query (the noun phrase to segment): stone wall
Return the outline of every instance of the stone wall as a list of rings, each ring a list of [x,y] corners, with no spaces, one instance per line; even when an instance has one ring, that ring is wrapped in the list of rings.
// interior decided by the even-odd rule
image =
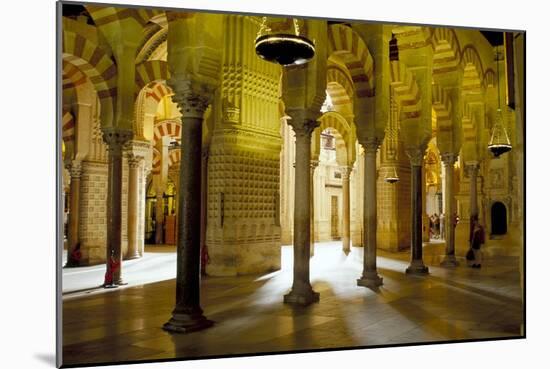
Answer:
[[[106,255],[106,245],[107,235],[106,216],[108,176],[108,170],[107,163],[99,162],[83,161],[82,166],[80,200],[80,219],[79,232],[82,256],[81,265],[91,265],[100,263],[105,261]]]

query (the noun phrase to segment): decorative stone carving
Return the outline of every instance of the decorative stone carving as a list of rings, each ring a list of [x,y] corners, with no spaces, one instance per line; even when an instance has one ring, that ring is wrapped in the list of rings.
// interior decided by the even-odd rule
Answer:
[[[379,138],[375,137],[368,137],[360,142],[364,149],[366,154],[376,154],[381,142]]]
[[[442,162],[446,165],[453,165],[456,161],[458,157],[455,153],[449,152],[445,153],[441,153],[441,158]]]
[[[167,82],[174,92],[172,99],[178,106],[183,118],[197,118],[202,119],[205,112],[212,99],[213,93],[213,86],[210,86],[204,83],[195,82],[190,79],[171,78]]]
[[[82,173],[82,165],[81,161],[75,160],[73,160],[70,165],[68,165],[66,166],[70,173],[71,179],[80,178]]]
[[[420,148],[410,148],[406,149],[406,152],[409,157],[411,164],[411,166],[421,166],[423,165],[424,149]]]
[[[133,136],[132,130],[128,129],[123,129],[116,127],[106,127],[102,129],[103,133],[103,140],[108,146],[108,150],[111,150],[115,152],[121,152],[124,146]]]
[[[140,164],[144,161],[144,157],[140,155],[137,155],[133,153],[129,153],[128,156],[128,164],[130,168],[131,169],[135,169],[139,168]]]

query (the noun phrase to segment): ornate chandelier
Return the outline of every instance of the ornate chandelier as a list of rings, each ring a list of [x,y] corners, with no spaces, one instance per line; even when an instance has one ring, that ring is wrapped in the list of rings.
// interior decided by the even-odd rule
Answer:
[[[297,19],[293,19],[294,30],[294,34],[288,33],[275,33],[267,26],[267,17],[263,17],[261,26],[255,41],[255,49],[258,56],[267,61],[279,64],[283,66],[298,65],[306,63],[314,57],[315,53],[315,47],[313,42],[307,38],[300,35],[300,30]]]
[[[491,151],[495,158],[497,158],[501,155],[511,150],[512,148],[509,138],[503,123],[503,119],[502,115],[500,97],[500,85],[499,62],[499,54],[497,50],[496,63],[497,61],[497,78],[498,100],[498,108],[496,112],[495,123],[493,127],[490,140],[487,148]]]

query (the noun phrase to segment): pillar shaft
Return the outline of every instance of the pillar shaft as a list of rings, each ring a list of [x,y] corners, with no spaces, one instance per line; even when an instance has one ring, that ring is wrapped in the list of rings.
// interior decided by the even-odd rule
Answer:
[[[201,204],[202,130],[203,116],[209,102],[209,97],[195,93],[186,81],[172,81],[175,94],[173,100],[177,103],[182,115],[182,140],[180,169],[178,214],[177,221],[178,232],[177,247],[176,304],[171,318],[164,326],[165,330],[180,333],[186,333],[207,328],[213,325],[212,321],[206,319],[200,306],[200,259],[201,237]]]
[[[311,160],[310,166],[311,170],[310,175],[310,229],[310,257],[314,256],[315,234],[315,208],[314,203],[315,205],[314,187],[315,189],[314,182],[314,176],[315,170],[319,163],[317,160]]]
[[[78,257],[75,257],[75,251],[79,243],[79,217],[80,213],[79,209],[80,203],[80,187],[81,167],[81,163],[74,160],[70,167],[71,182],[70,183],[70,208],[69,217],[68,236],[67,261],[66,266],[69,267],[79,265]]]
[[[369,139],[361,145],[365,148],[364,173],[364,216],[363,221],[364,225],[363,242],[364,247],[363,272],[361,279],[357,281],[358,285],[368,287],[377,287],[383,284],[382,278],[378,276],[376,263],[377,251],[377,204],[376,200],[377,194],[376,153],[380,143],[378,139]]]
[[[106,267],[107,271],[105,285],[111,284],[118,285],[123,284],[122,277],[121,232],[122,206],[122,179],[123,175],[122,158],[123,145],[132,138],[132,131],[112,127],[104,128],[103,138],[107,145],[108,149],[108,182],[107,205],[107,237],[106,260]],[[112,283],[109,283],[108,276],[112,276]]]
[[[200,226],[201,234],[201,273],[205,275],[206,271],[207,256],[208,254],[206,242],[206,228],[208,212],[207,205],[208,197],[207,199],[208,187],[208,151],[206,147],[202,153],[201,183],[202,188],[201,191],[201,228]]]
[[[441,264],[443,266],[453,267],[458,265],[455,255],[455,228],[454,224],[456,213],[454,195],[454,164],[457,158],[456,154],[450,153],[445,153],[441,155],[445,173],[445,207],[446,211],[445,216],[445,230],[446,254],[444,259]]]
[[[474,219],[479,219],[479,213],[477,197],[477,176],[479,168],[478,163],[474,162],[472,163],[468,163],[467,167],[469,171],[470,175],[470,226],[469,239],[471,239],[474,225]]]
[[[155,244],[162,244],[164,241],[164,231],[163,233],[164,227],[163,228],[164,221],[164,200],[163,195],[164,191],[160,186],[156,190],[155,216]]]
[[[422,239],[422,177],[422,170],[424,150],[419,148],[407,150],[411,163],[411,229],[412,233],[411,238],[411,262],[408,268],[406,269],[406,273],[411,274],[428,274],[428,268],[423,264]]]
[[[284,302],[306,305],[319,300],[319,294],[313,291],[310,282],[309,271],[310,273],[310,254],[311,188],[310,179],[311,169],[310,165],[311,155],[311,134],[318,124],[316,120],[302,119],[296,118],[292,123],[296,138],[295,187],[293,251],[294,258],[293,275],[293,283],[291,291],[284,298]]]
[[[127,229],[128,237],[128,250],[125,259],[134,259],[140,257],[138,242],[139,206],[139,180],[140,168],[143,157],[131,154],[128,160],[129,167],[128,205],[128,225]]]
[[[479,212],[478,208],[477,195],[477,178],[479,167],[480,166],[476,163],[468,165],[470,172],[470,214],[472,218],[477,217]]]
[[[342,211],[343,215],[342,246],[343,250],[346,255],[351,251],[350,244],[350,184],[350,175],[352,168],[347,166],[341,168],[342,178],[342,202],[343,200]]]

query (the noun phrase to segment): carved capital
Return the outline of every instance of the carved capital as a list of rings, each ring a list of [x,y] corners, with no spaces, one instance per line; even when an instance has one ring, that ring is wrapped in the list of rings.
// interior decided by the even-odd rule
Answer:
[[[349,180],[350,175],[353,169],[352,167],[348,166],[341,166],[340,169],[342,177],[342,180]]]
[[[446,165],[453,165],[456,161],[458,157],[455,153],[449,152],[447,153],[441,153],[441,158],[442,162]]]
[[[466,168],[469,173],[470,177],[475,176],[477,176],[478,171],[480,167],[478,162],[474,161],[470,162],[467,162],[466,164]]]
[[[213,95],[213,88],[204,83],[195,82],[190,79],[181,79],[171,78],[167,82],[174,92],[172,99],[178,106],[183,118],[203,118],[204,113],[211,102]]]
[[[128,162],[130,169],[138,169],[141,163],[144,159],[144,157],[140,155],[137,155],[133,153],[129,153],[128,156]]]
[[[112,151],[121,153],[124,145],[133,138],[133,134],[132,130],[128,129],[123,129],[115,127],[106,127],[102,129],[103,133],[103,141],[108,145],[108,150],[112,150]]]
[[[77,160],[73,160],[71,163],[66,165],[66,169],[70,172],[70,177],[73,179],[77,179],[81,177],[82,169],[81,161]]]
[[[306,119],[304,120],[288,120],[288,124],[292,126],[295,134],[296,138],[301,137],[310,138],[315,128],[316,128],[321,124],[317,121],[312,119]]]
[[[312,171],[312,173],[319,164],[319,160],[310,160],[310,167]]]
[[[319,114],[314,113],[308,109],[290,109],[288,112],[291,118],[287,120],[287,123],[293,128],[296,138],[301,137],[310,137],[315,128],[317,128],[320,124],[317,120]]]
[[[369,137],[364,139],[359,143],[363,146],[365,153],[366,154],[376,154],[381,142],[379,138],[375,137]]]
[[[424,150],[420,148],[408,148],[410,149],[406,149],[406,153],[409,157],[411,164],[411,166],[422,166],[423,162],[424,152]]]

